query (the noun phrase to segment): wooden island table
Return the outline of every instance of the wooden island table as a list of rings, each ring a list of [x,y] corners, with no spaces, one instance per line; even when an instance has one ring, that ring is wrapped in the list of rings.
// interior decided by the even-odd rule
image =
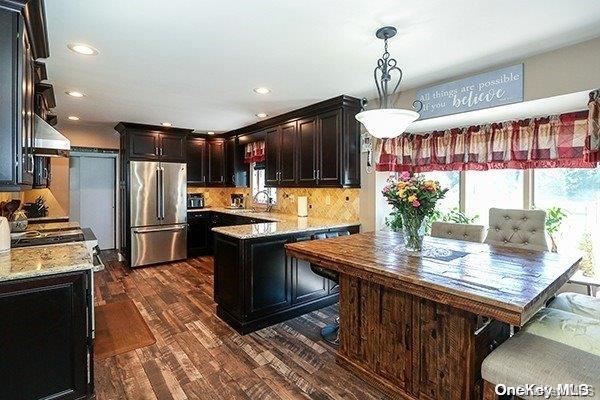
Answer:
[[[286,244],[287,255],[340,272],[340,345],[337,361],[385,389],[394,397],[409,399],[454,399],[459,400],[480,399],[482,387],[480,369],[483,359],[496,347],[509,337],[509,325],[522,326],[538,311],[577,270],[580,256],[526,250],[445,239],[426,237],[422,256],[410,255],[405,251],[401,236],[397,233],[380,231],[329,239]],[[490,317],[489,323],[482,324],[483,317]]]

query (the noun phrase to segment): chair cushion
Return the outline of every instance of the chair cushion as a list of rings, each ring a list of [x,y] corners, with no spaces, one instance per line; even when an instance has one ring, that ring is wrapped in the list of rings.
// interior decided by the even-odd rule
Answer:
[[[589,296],[576,293],[561,293],[547,306],[551,308],[569,312],[575,314],[586,317],[600,320],[600,298],[596,298]]]
[[[522,330],[528,333],[547,338],[598,356],[600,357],[600,320],[582,316],[565,311],[551,308],[543,308],[531,318],[531,320],[524,326]],[[598,373],[600,374],[600,363]]]
[[[600,357],[552,340],[521,331],[494,350],[483,362],[481,372],[483,379],[494,384],[504,384],[508,386],[518,386],[527,384],[546,385],[554,386],[567,383],[579,384],[583,383],[594,386],[596,396],[600,396],[600,375],[599,371]],[[538,399],[541,397],[533,397],[523,396],[527,399]],[[565,396],[561,398],[571,398]]]
[[[487,235],[485,239],[485,243],[496,245],[521,248],[542,251],[547,251],[548,247],[545,234],[545,221],[546,213],[542,210],[505,209],[491,208],[489,211],[489,226]]]
[[[484,235],[484,226],[482,225],[461,224],[457,223],[441,222],[433,222],[431,229],[431,236],[436,237],[475,242],[482,243]]]

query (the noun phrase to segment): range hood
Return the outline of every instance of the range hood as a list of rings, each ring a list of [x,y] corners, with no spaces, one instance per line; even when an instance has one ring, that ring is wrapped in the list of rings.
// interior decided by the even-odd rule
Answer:
[[[68,157],[71,148],[69,140],[40,117],[35,114],[34,130],[35,134],[34,149],[34,155],[38,156],[55,157]]]

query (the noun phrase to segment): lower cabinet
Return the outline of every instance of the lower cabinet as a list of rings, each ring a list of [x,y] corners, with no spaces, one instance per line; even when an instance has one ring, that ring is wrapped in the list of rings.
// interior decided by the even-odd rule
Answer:
[[[338,299],[337,284],[313,273],[309,263],[286,256],[284,247],[286,243],[302,240],[310,240],[315,232],[305,233],[282,235],[249,239],[238,239],[220,234],[215,234],[215,290],[214,294],[217,305],[217,315],[239,332],[245,334],[324,307],[336,303]],[[349,227],[350,233],[358,233],[358,226]]]
[[[6,282],[0,282],[0,320],[4,322],[0,330],[0,375],[3,383],[0,387],[0,399],[63,399],[67,400],[89,398],[93,393],[92,303],[90,270],[78,272]]]

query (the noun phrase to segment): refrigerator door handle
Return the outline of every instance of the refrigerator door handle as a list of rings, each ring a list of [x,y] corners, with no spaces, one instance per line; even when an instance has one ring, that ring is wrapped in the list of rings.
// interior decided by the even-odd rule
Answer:
[[[161,191],[161,199],[160,203],[161,207],[161,220],[165,218],[165,195],[164,174],[164,169],[161,165],[160,170]]]
[[[161,188],[162,184],[160,167],[157,167],[156,172],[156,207],[157,219],[160,220],[162,219],[162,215],[161,210],[162,212],[161,201]]]
[[[177,225],[179,226],[162,227],[156,228],[152,228],[134,229],[132,230],[134,234],[141,234],[159,232],[178,231],[182,230],[187,229],[187,225]]]

